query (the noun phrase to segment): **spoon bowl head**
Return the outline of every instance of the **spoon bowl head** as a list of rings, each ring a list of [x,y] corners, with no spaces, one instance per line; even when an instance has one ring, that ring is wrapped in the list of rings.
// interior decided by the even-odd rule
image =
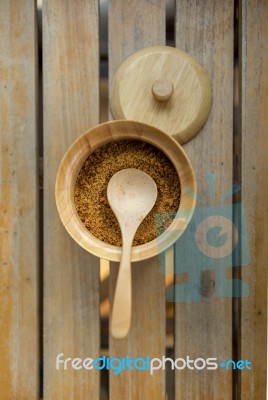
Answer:
[[[146,215],[150,212],[154,205],[157,197],[157,186],[153,179],[146,173],[140,170],[132,168],[128,168],[119,171],[110,179],[107,190],[107,195],[109,203],[113,211],[119,220],[121,215],[123,218],[130,217],[136,217],[141,223],[141,218],[144,219]]]

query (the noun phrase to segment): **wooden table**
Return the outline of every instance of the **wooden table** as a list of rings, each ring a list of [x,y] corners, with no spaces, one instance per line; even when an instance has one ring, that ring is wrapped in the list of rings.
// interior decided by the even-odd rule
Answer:
[[[93,400],[108,398],[112,400],[164,400],[168,391],[169,398],[178,400],[221,399],[261,400],[265,398],[266,382],[266,317],[267,205],[268,188],[267,179],[267,115],[268,71],[267,58],[268,2],[264,0],[219,1],[215,0],[194,1],[176,0],[174,45],[191,54],[201,63],[211,79],[213,105],[208,121],[198,136],[184,146],[196,171],[199,193],[202,198],[208,198],[207,173],[216,174],[213,205],[237,182],[241,182],[241,191],[234,200],[244,205],[251,262],[233,269],[231,265],[219,276],[243,280],[249,287],[248,297],[223,297],[214,295],[219,271],[203,271],[201,275],[201,300],[197,302],[178,302],[174,304],[174,339],[173,357],[216,357],[220,359],[251,360],[254,370],[199,370],[168,371],[158,370],[152,377],[148,371],[125,371],[117,376],[110,372],[110,397],[100,395],[100,373],[96,370],[56,370],[56,355],[63,352],[65,357],[96,358],[100,355],[100,287],[99,260],[79,248],[64,230],[57,213],[54,196],[54,182],[61,157],[76,137],[99,122],[99,9],[97,0],[44,0],[43,11],[42,64],[38,55],[36,6],[34,0],[0,0],[0,176],[1,180],[0,241],[0,399]],[[166,333],[166,310],[165,277],[160,271],[159,260],[155,258],[133,266],[133,313],[135,317],[130,335],[120,342],[109,337],[109,357],[140,356],[161,357],[165,355]],[[166,44],[166,13],[164,0],[110,0],[109,5],[109,83],[120,65],[128,56],[145,47]],[[113,297],[117,266],[111,265],[109,293]],[[174,253],[171,249],[166,258],[166,269],[170,273]],[[239,20],[237,37],[234,33],[234,18]],[[40,189],[40,173],[43,169],[44,183]],[[174,280],[180,285],[182,277],[177,273]],[[238,55],[233,51],[238,44]]]

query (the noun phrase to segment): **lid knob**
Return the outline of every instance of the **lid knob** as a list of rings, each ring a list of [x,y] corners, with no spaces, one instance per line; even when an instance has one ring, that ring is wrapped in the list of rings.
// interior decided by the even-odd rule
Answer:
[[[164,102],[168,100],[172,95],[174,91],[174,87],[172,82],[170,80],[166,79],[158,79],[153,83],[152,88],[152,93],[155,99],[156,100],[160,102]]]

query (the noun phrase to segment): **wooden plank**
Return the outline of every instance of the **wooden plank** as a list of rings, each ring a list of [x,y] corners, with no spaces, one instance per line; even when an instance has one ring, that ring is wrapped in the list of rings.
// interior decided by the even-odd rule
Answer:
[[[0,6],[0,133],[0,286],[0,399],[37,399],[39,392],[39,361],[38,302],[38,199],[37,160],[37,107],[36,30],[35,3],[30,0],[1,0]]]
[[[232,188],[232,132],[233,124],[232,120],[233,108],[233,2],[229,0],[223,2],[214,0],[207,0],[200,2],[184,0],[176,0],[176,46],[192,55],[201,63],[211,79],[212,85],[212,109],[207,122],[201,133],[184,147],[190,158],[196,173],[198,189],[198,194],[207,201],[207,206],[218,205],[220,197]],[[194,359],[200,357],[216,357],[220,360],[232,359],[232,298],[216,297],[214,286],[222,283],[223,275],[215,260],[215,271],[207,271],[195,277],[201,284],[201,302],[176,302],[175,331],[175,350],[176,358],[189,356]],[[232,372],[219,368],[214,371],[186,369],[176,371],[176,400],[183,399],[222,399],[226,400],[232,398]],[[215,185],[212,203],[209,204],[207,173],[215,173]],[[189,252],[191,253],[194,245],[194,238],[189,244]],[[194,266],[198,260],[194,259],[189,262]],[[180,261],[180,254],[176,254],[176,260]],[[199,202],[196,207],[204,207]],[[179,284],[180,273],[176,279]]]
[[[149,356],[154,357],[162,357],[165,353],[165,303],[164,276],[160,272],[158,257],[147,261],[136,263],[132,266],[133,301],[132,316],[132,325],[128,338],[117,340],[110,337],[110,357],[117,357],[122,358],[128,356],[132,358]],[[110,84],[114,74],[123,61],[136,51],[149,46],[165,44],[165,2],[158,0],[145,2],[141,0],[134,1],[130,0],[118,0],[109,2],[109,72]],[[125,399],[148,399],[163,400],[165,396],[165,380],[164,371],[156,371],[154,375],[150,376],[149,371],[136,371],[125,370],[119,376],[110,371],[110,400]],[[112,302],[118,269],[114,262],[111,266],[110,299]]]
[[[240,57],[241,91],[242,155],[242,199],[245,209],[247,227],[248,243],[250,251],[251,262],[249,266],[242,266],[242,279],[249,285],[249,296],[242,299],[241,304],[242,315],[241,320],[241,333],[242,337],[241,350],[241,358],[251,361],[253,370],[241,371],[241,399],[266,399],[266,372],[267,336],[267,263],[268,256],[267,243],[267,231],[268,209],[267,205],[268,189],[267,173],[268,169],[267,119],[268,99],[268,53],[267,48],[268,26],[268,3],[264,1],[240,1],[240,16],[241,20],[240,33],[241,50]]]
[[[95,369],[90,371],[69,369],[56,371],[55,362],[58,353],[64,353],[64,357],[95,358],[99,356],[99,260],[81,249],[69,236],[60,222],[55,205],[54,190],[56,175],[60,161],[68,147],[81,133],[99,122],[99,64],[98,41],[98,1],[79,0],[75,1],[55,0],[45,0],[43,7],[43,52],[44,94],[44,172],[45,176],[44,189],[44,309],[44,399],[97,399],[99,395],[99,375]]]

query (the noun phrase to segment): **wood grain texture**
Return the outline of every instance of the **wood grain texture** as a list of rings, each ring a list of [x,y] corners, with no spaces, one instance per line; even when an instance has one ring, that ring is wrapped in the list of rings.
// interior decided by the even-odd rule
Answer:
[[[146,356],[159,357],[165,354],[165,302],[164,275],[161,276],[158,258],[152,258],[147,261],[135,263],[132,268],[133,298],[133,313],[136,317],[132,321],[132,326],[129,336],[125,339],[118,340],[110,337],[110,357],[142,357]],[[143,1],[119,0],[109,2],[109,76],[110,82],[119,66],[125,59],[136,51],[149,46],[165,44],[165,3],[161,0]],[[110,372],[110,400],[127,399],[148,399],[161,400],[165,399],[165,380],[164,371],[160,370],[151,377],[148,371],[126,371],[116,376]],[[112,262],[111,267],[110,301],[112,301],[117,273],[117,266]]]
[[[268,191],[267,173],[268,169],[267,115],[268,103],[268,52],[267,48],[268,26],[268,3],[264,1],[240,1],[240,8],[241,23],[240,28],[240,41],[241,45],[240,54],[241,92],[242,164],[242,200],[245,207],[248,239],[251,261],[250,266],[242,266],[242,280],[249,285],[249,296],[242,299],[241,304],[242,312],[241,321],[242,342],[241,347],[241,358],[251,360],[253,367],[253,371],[241,371],[241,400],[266,399],[266,365],[267,343],[267,261],[268,257],[267,244],[267,231],[268,209],[267,203]]]
[[[73,1],[57,0],[45,0],[43,6],[43,29],[44,113],[44,171],[45,175],[44,190],[45,194],[44,221],[44,338],[44,398],[50,400],[67,399],[96,400],[99,395],[99,379],[97,371],[63,369],[56,371],[55,362],[57,354],[64,353],[64,357],[94,358],[99,356],[99,260],[81,249],[70,237],[61,223],[56,208],[54,190],[56,175],[61,159],[69,146],[82,133],[99,122],[99,64],[98,41],[98,2],[82,0]]]
[[[139,357],[146,358],[147,356],[161,358],[165,353],[165,296],[164,275],[161,274],[157,258],[152,258],[147,261],[132,263],[132,315],[131,328],[127,337],[123,339],[114,339],[111,335],[109,340],[110,346],[109,356],[122,358],[128,356],[133,360]],[[131,399],[135,400],[139,399],[148,398],[163,400],[165,399],[165,375],[163,370],[156,370],[152,376],[149,371],[125,370],[119,375],[114,375],[114,371],[110,373],[110,400],[117,399]],[[116,263],[111,263],[111,267],[110,300],[112,305],[118,269]]]
[[[216,173],[215,180],[215,188],[211,205],[218,205],[220,197],[232,187],[232,153],[233,73],[233,3],[229,0],[223,2],[208,0],[200,2],[184,0],[176,0],[176,46],[197,58],[210,77],[212,85],[212,109],[207,122],[202,131],[191,142],[187,143],[184,147],[189,156],[196,171],[198,194],[209,203],[207,173]],[[216,357],[223,361],[232,357],[232,298],[216,297],[215,292],[215,286],[223,281],[226,271],[220,270],[215,262],[215,271],[207,271],[194,278],[201,282],[201,302],[176,303],[175,330],[176,330],[175,347],[176,357],[184,357],[188,354],[191,358],[206,357]],[[185,370],[176,372],[176,400],[214,399],[221,400],[227,400],[232,398],[232,382],[231,371],[220,369],[212,372],[204,370],[200,371]],[[180,255],[176,253],[176,258],[179,263]],[[180,275],[176,277],[178,284]],[[204,207],[200,204],[196,206]]]
[[[37,168],[37,120],[36,23],[34,2],[27,0],[2,0],[0,4],[0,157],[0,294],[0,400],[27,399],[37,399],[39,392],[39,359],[38,304],[38,191]]]
[[[109,82],[110,84],[115,73],[124,60],[137,51],[145,47],[150,47],[156,45],[165,45],[165,3],[161,0],[154,0],[146,1],[138,0],[134,2],[127,0],[117,0],[109,2],[109,35],[110,39],[109,44]]]

